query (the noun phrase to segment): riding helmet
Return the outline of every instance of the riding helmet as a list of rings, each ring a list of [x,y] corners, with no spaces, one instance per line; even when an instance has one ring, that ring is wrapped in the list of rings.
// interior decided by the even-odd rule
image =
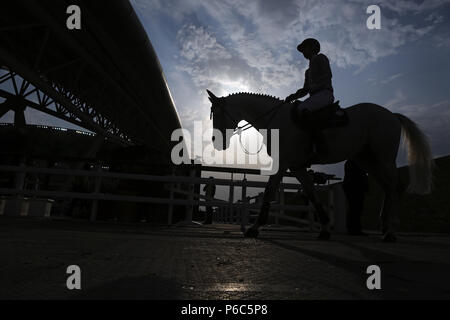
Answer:
[[[308,38],[303,41],[297,46],[297,50],[303,53],[303,49],[306,47],[311,47],[314,51],[316,54],[320,52],[320,45],[319,41],[313,38]]]

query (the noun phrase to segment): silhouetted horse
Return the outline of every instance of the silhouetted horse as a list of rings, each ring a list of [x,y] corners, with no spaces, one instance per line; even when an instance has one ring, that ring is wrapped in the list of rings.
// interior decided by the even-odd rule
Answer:
[[[415,193],[429,193],[431,189],[432,169],[433,162],[429,145],[425,136],[412,120],[403,115],[392,112],[378,105],[370,103],[361,103],[345,109],[348,116],[349,122],[347,126],[324,129],[324,137],[329,149],[326,157],[320,156],[316,164],[330,164],[350,159],[375,178],[384,191],[385,195],[382,211],[380,215],[384,242],[392,242],[396,240],[395,231],[398,220],[399,193],[396,160],[402,129],[408,146],[408,160],[410,168],[410,182],[409,191]],[[289,169],[294,172],[296,177],[303,186],[315,208],[321,223],[320,239],[329,239],[329,218],[319,201],[310,177],[307,173],[308,159],[310,151],[310,135],[296,124],[291,115],[292,105],[270,96],[247,93],[232,94],[226,97],[217,97],[208,90],[209,98],[212,103],[213,127],[221,131],[222,135],[226,138],[226,129],[235,129],[241,120],[245,120],[257,129],[279,129],[279,171],[270,177],[265,189],[262,207],[257,222],[244,233],[248,237],[257,237],[259,227],[267,222],[271,200],[285,172]],[[220,151],[229,147],[229,139],[222,142],[215,139],[214,148]],[[269,112],[275,108],[276,112]]]

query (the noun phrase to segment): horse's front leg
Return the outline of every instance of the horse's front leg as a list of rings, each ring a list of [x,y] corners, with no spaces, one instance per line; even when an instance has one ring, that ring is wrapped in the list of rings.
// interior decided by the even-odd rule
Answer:
[[[300,169],[299,171],[294,171],[297,178],[302,185],[309,199],[312,203],[318,215],[321,225],[321,229],[320,233],[318,237],[319,239],[328,240],[330,237],[329,224],[330,220],[327,213],[320,202],[320,200],[314,187],[314,184],[311,178],[306,169]]]
[[[263,197],[263,201],[258,218],[255,224],[251,227],[244,233],[245,237],[251,237],[256,238],[259,233],[259,228],[267,223],[268,218],[270,209],[270,202],[273,198],[280,184],[284,174],[285,170],[279,170],[275,175],[271,175],[266,186]]]

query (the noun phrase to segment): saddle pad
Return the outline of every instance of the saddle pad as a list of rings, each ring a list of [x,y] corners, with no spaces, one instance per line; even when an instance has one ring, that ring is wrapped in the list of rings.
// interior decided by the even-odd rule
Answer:
[[[298,104],[293,102],[291,109],[291,116],[293,117],[294,121],[300,128],[310,130],[312,129],[317,130],[322,130],[328,128],[336,127],[340,127],[344,126],[348,124],[348,116],[346,110],[341,108],[339,105],[339,101],[332,104],[321,109],[315,112],[305,113],[300,116],[297,111]]]

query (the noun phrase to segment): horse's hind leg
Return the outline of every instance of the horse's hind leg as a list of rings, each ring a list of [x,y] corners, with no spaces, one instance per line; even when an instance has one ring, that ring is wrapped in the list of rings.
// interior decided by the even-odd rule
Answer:
[[[395,233],[398,225],[399,197],[400,196],[398,183],[399,183],[398,173],[395,162],[383,162],[381,163],[374,164],[367,166],[367,171],[371,174],[380,185],[384,192],[384,196],[383,205],[380,214],[381,227],[383,235],[383,242],[395,242],[396,238]]]
[[[396,240],[395,233],[400,220],[398,219],[399,203],[398,173],[395,163],[380,166],[380,170],[378,173],[378,179],[385,193],[382,210],[381,209],[380,217],[383,235],[383,242],[395,242]]]
[[[318,215],[321,225],[321,229],[320,233],[318,237],[320,239],[328,240],[330,237],[330,233],[328,229],[330,220],[328,216],[321,203],[316,191],[312,180],[306,169],[301,169],[295,172],[294,170],[295,175],[299,181],[302,185],[309,199],[312,203]]]

